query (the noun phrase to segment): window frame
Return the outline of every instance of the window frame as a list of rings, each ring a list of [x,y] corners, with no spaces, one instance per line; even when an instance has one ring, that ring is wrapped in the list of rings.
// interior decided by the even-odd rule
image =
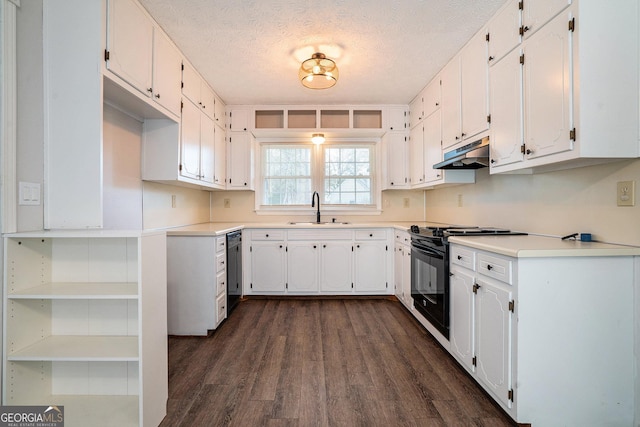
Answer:
[[[287,140],[266,138],[257,140],[256,178],[258,181],[255,192],[255,212],[260,215],[307,215],[315,213],[315,208],[311,208],[311,198],[314,190],[319,192],[321,203],[321,210],[323,214],[357,215],[381,215],[381,169],[380,165],[381,159],[381,138],[328,139],[324,144],[316,145],[299,138]],[[287,146],[295,147],[311,147],[311,185],[312,189],[309,195],[308,204],[302,205],[263,205],[265,177],[263,171],[265,148],[269,146]],[[336,205],[324,203],[324,193],[325,165],[324,160],[325,148],[332,147],[344,148],[360,146],[370,147],[371,159],[370,163],[371,193],[372,203],[367,205]]]

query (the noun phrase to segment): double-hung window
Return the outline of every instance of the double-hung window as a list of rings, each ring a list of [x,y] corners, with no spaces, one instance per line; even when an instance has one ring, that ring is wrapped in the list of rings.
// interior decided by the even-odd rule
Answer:
[[[320,146],[302,143],[261,143],[260,177],[261,183],[256,195],[256,207],[258,211],[287,211],[306,210],[310,207],[312,193],[316,191],[320,194],[323,210],[350,211],[358,212],[379,210],[376,188],[375,160],[376,146],[374,142],[350,143],[326,143]]]

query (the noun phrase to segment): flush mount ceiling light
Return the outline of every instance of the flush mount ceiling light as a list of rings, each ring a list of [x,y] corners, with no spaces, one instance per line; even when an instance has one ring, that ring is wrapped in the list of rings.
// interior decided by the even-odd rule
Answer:
[[[323,144],[325,140],[324,134],[320,133],[314,133],[316,134],[312,134],[311,142],[312,141],[315,145]]]
[[[335,85],[339,76],[339,71],[334,61],[327,58],[323,53],[317,52],[312,55],[312,57],[302,62],[298,75],[301,82],[305,87],[312,89],[324,89],[329,88]]]

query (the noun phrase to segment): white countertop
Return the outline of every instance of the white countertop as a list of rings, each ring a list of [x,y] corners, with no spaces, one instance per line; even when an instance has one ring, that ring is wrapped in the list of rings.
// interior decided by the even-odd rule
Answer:
[[[457,236],[449,238],[449,242],[464,245],[472,248],[484,250],[516,258],[551,257],[618,256],[640,256],[640,247],[618,245],[595,242],[586,242],[571,240],[563,240],[559,238],[535,235],[502,235],[500,236],[469,236],[465,237]]]

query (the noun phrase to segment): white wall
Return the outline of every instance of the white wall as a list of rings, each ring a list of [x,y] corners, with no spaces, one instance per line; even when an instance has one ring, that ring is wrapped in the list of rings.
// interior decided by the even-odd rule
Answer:
[[[461,224],[505,227],[535,233],[562,236],[576,232],[590,232],[596,240],[640,246],[640,202],[637,188],[640,184],[640,160],[627,160],[600,165],[534,175],[489,175],[487,169],[478,170],[476,184],[426,191],[426,218],[431,221]],[[616,207],[616,182],[627,180],[636,180],[636,207]],[[458,198],[462,197],[462,207],[458,206]]]

